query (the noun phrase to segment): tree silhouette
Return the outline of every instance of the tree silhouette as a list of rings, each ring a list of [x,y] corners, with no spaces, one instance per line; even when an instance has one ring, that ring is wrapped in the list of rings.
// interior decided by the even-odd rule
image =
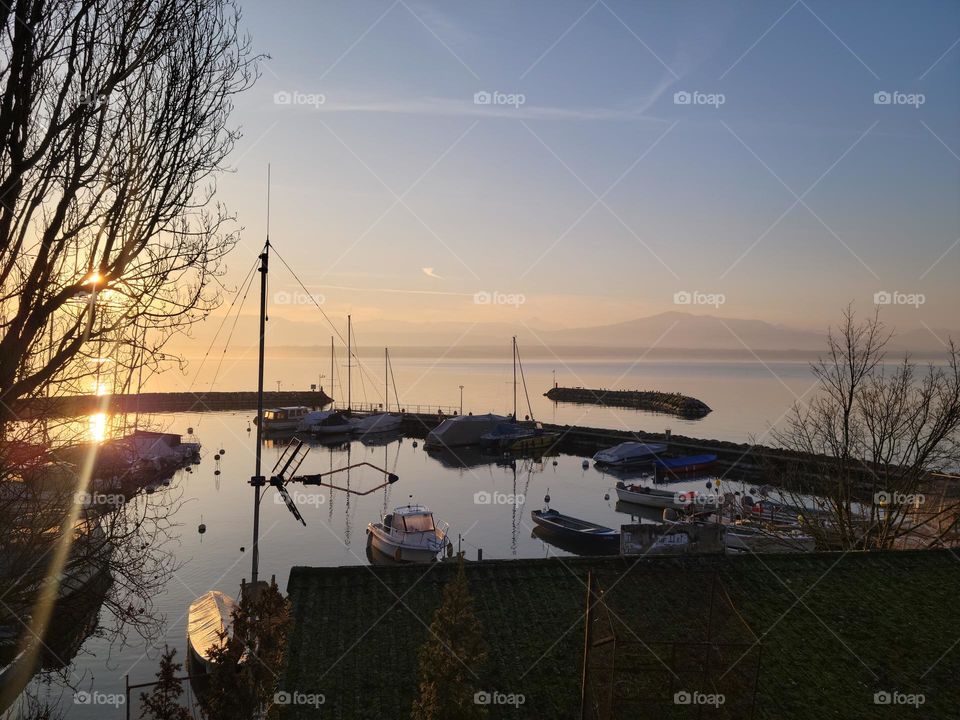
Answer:
[[[188,709],[180,704],[179,699],[183,692],[182,681],[176,676],[182,669],[182,664],[173,661],[177,650],[166,646],[160,661],[160,667],[157,673],[157,682],[150,693],[141,693],[141,702],[144,708],[141,714],[141,720],[192,720],[192,716]]]

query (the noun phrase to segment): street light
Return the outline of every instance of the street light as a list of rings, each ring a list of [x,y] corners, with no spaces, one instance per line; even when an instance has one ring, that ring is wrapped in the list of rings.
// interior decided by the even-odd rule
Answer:
[[[464,414],[463,413],[463,395],[464,385],[459,385],[460,393],[460,415]]]

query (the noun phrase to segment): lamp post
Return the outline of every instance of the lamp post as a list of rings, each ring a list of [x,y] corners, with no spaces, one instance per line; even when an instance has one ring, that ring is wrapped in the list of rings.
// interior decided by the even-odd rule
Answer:
[[[464,385],[460,384],[462,385],[459,385],[460,395],[460,415],[463,415],[463,395]]]

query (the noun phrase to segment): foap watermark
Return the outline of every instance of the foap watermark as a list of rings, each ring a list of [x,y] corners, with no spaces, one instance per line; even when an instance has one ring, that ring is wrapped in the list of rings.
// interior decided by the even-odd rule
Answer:
[[[725,695],[718,693],[706,693],[695,691],[680,690],[674,694],[673,702],[677,705],[691,705],[719,707],[725,703]]]
[[[925,703],[925,695],[921,693],[905,693],[896,690],[892,691],[879,691],[874,693],[872,702],[876,705],[896,705],[911,706],[917,709],[921,705]]]
[[[925,95],[922,93],[909,93],[893,90],[895,91],[878,91],[874,93],[873,99],[874,105],[893,105],[900,106],[905,105],[914,107],[916,109],[925,103]]]
[[[719,293],[708,293],[697,291],[689,291],[683,290],[674,293],[673,298],[674,305],[703,305],[712,306],[718,308],[726,302],[725,294]]]
[[[274,105],[301,106],[311,106],[317,109],[326,102],[326,95],[319,93],[307,93],[299,91],[289,91],[284,90],[274,93],[273,98]]]
[[[124,705],[126,701],[125,695],[121,693],[105,693],[97,691],[79,691],[74,694],[74,704],[83,705],[112,706],[110,707],[118,708]]]
[[[288,292],[290,291],[279,291],[273,294],[273,302],[277,305],[321,305],[325,303],[325,295],[317,293],[308,293],[300,291]]]
[[[724,93],[707,93],[699,91],[678,91],[674,93],[673,100],[675,105],[704,105],[718,108],[726,102]]]
[[[76,503],[84,507],[92,507],[96,506],[103,507],[117,507],[122,506],[126,501],[124,494],[116,493],[88,492],[79,492],[75,494]]]
[[[479,491],[474,494],[474,503],[480,505],[523,505],[525,502],[525,495],[521,493],[505,493],[497,491],[492,492],[484,491]]]
[[[917,493],[908,493],[881,491],[874,494],[874,504],[881,506],[910,506],[919,507],[925,503],[925,495]]]
[[[526,302],[525,295],[518,293],[506,293],[493,290],[495,291],[479,291],[473,294],[473,300],[475,305],[495,305],[508,306],[517,308]]]
[[[98,109],[109,104],[110,95],[107,93],[99,93],[91,92],[81,95],[77,102],[77,104],[91,110]]]
[[[526,700],[525,695],[517,693],[504,693],[496,691],[477,691],[474,696],[474,704],[488,706],[492,705],[509,706],[518,707],[524,704]]]
[[[321,506],[326,503],[326,496],[322,493],[311,493],[297,490],[287,492],[295,505]],[[274,504],[286,504],[282,495],[278,493],[274,493]]]
[[[273,704],[279,706],[308,706],[318,708],[325,703],[325,695],[320,693],[305,693],[297,691],[277,691],[273,697]]]
[[[524,94],[520,93],[506,93],[498,91],[484,91],[475,92],[473,99],[475,105],[493,105],[510,106],[516,109],[525,104],[526,98]]]
[[[690,505],[699,506],[716,505],[717,501],[717,497],[713,494],[697,491],[689,491],[685,492],[674,492],[674,503],[678,505]]]
[[[901,305],[912,306],[917,309],[926,302],[925,294],[919,293],[910,293],[898,291],[878,291],[874,293],[874,305]]]

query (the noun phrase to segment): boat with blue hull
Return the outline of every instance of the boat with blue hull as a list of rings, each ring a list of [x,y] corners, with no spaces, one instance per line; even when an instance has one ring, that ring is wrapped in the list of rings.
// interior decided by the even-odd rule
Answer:
[[[655,470],[659,473],[668,474],[677,474],[701,472],[710,468],[717,462],[717,454],[702,454],[667,458],[665,457],[658,457],[654,459],[653,463]]]

